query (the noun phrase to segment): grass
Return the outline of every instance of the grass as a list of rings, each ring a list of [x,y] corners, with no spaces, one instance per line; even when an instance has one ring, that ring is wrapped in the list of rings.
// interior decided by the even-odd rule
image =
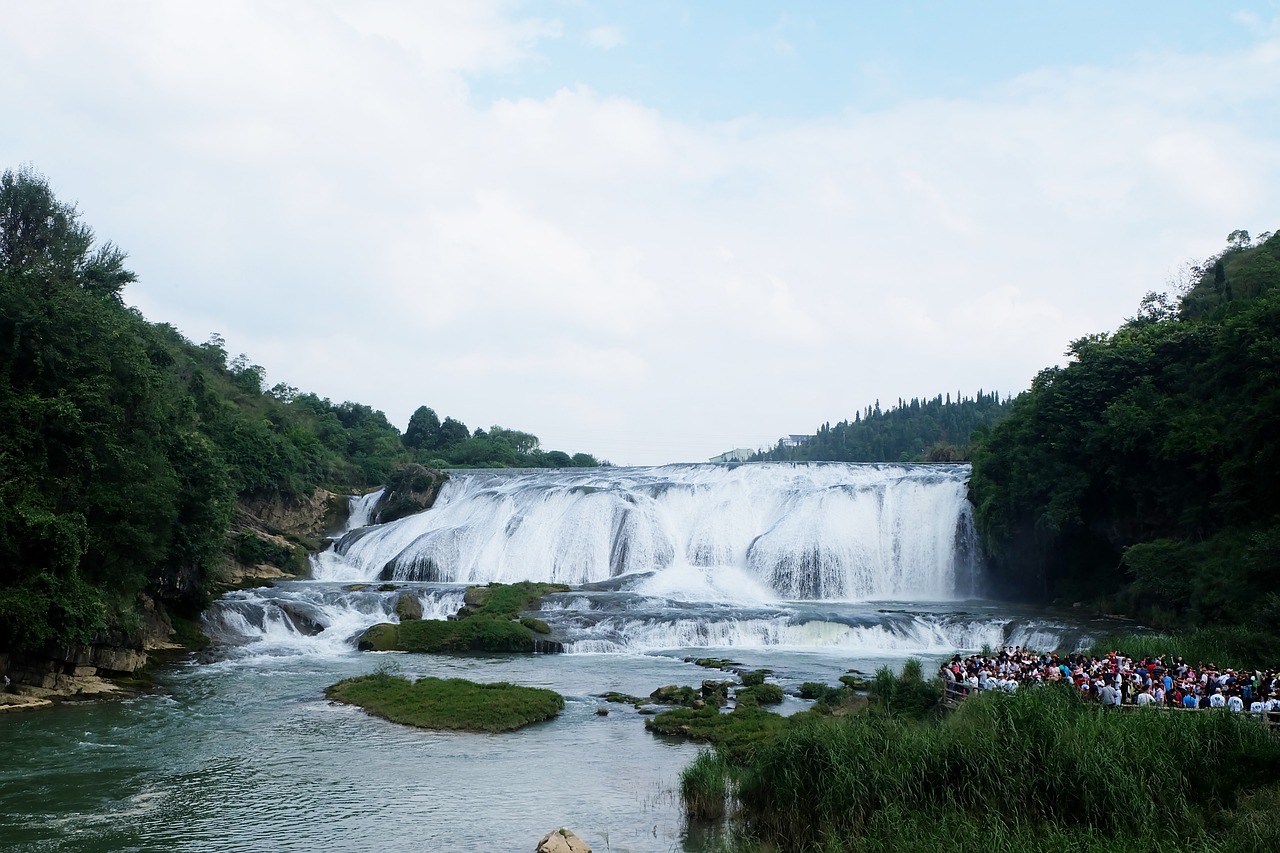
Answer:
[[[702,709],[677,708],[646,719],[646,728],[654,733],[677,736],[714,745],[727,763],[739,765],[748,763],[762,747],[776,739],[792,724],[790,719],[754,706],[740,706],[730,713],[721,713],[718,708],[708,705]]]
[[[729,789],[729,768],[721,754],[714,750],[703,750],[692,763],[681,772],[679,790],[684,810],[689,817],[700,820],[717,820],[725,816]]]
[[[521,611],[532,609],[543,595],[565,590],[569,587],[557,584],[523,582],[515,584],[495,584],[467,588],[465,602],[454,620],[414,620],[374,625],[361,636],[358,645],[361,650],[384,651],[402,651],[424,653],[501,652],[530,653],[540,650],[558,650],[558,645],[538,640],[535,636],[547,635],[551,629],[543,622],[530,616],[520,617]]]
[[[1085,653],[1091,656],[1101,657],[1117,649],[1134,659],[1149,657],[1163,657],[1167,662],[1179,656],[1188,663],[1198,668],[1201,663],[1238,669],[1249,669],[1257,665],[1259,661],[1274,661],[1280,658],[1280,637],[1268,632],[1254,630],[1244,627],[1219,627],[1198,629],[1179,634],[1145,633],[1113,635],[1093,644]]]
[[[1280,777],[1280,742],[1255,722],[1236,715],[1109,713],[1079,698],[1073,690],[1048,688],[986,695],[965,702],[953,715],[930,723],[879,711],[837,719],[808,716],[761,745],[746,763],[737,783],[738,820],[763,841],[785,841],[788,849],[839,850],[961,849],[1038,850],[1188,849],[1182,842],[1195,838],[1199,850],[1221,831],[1275,833],[1280,825],[1270,800],[1257,792]]]
[[[421,678],[415,682],[383,671],[369,675],[342,680],[326,689],[325,695],[332,700],[360,707],[370,714],[398,723],[430,729],[481,732],[506,732],[555,717],[564,707],[564,699],[554,691],[513,685],[505,682],[482,684],[460,679]]]

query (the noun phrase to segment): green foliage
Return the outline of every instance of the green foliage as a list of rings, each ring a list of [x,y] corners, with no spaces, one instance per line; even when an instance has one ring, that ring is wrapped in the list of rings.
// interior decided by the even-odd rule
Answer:
[[[895,407],[882,412],[879,402],[856,414],[853,421],[842,421],[834,425],[824,424],[807,443],[792,447],[780,441],[775,448],[753,455],[752,461],[934,462],[959,462],[969,460],[972,436],[1000,421],[1008,411],[1009,401],[1002,402],[998,393],[988,394],[980,390],[974,398],[947,395],[925,400],[898,400]]]
[[[840,838],[834,849],[904,849],[905,843],[892,840],[905,819],[942,822],[951,838],[962,840],[990,829],[1000,837],[1088,840],[1095,833],[1104,846],[1060,849],[1151,849],[1152,842],[1168,840],[1169,834],[1208,841],[1212,827],[1230,817],[1221,810],[1238,808],[1246,794],[1272,782],[1280,770],[1280,740],[1243,715],[1106,712],[1067,689],[1046,688],[1009,694],[991,693],[966,702],[953,715],[927,725],[887,714],[862,714],[839,719],[806,719],[763,745],[738,779],[741,818],[764,840],[785,841],[789,849],[812,849]],[[910,842],[940,837],[929,830]]]
[[[754,706],[741,706],[728,713],[722,713],[712,704],[699,709],[683,707],[665,711],[645,720],[646,728],[655,733],[680,737],[713,744],[727,763],[738,766],[747,764],[753,757],[792,725],[793,720]]]
[[[293,574],[303,574],[306,568],[306,550],[299,547],[281,544],[271,540],[260,537],[251,531],[244,531],[238,536],[235,548],[235,557],[242,562],[250,565],[269,564]]]
[[[1007,418],[989,431],[974,454],[970,491],[978,524],[1002,591],[1068,600],[1105,598],[1140,615],[1162,612],[1187,623],[1263,623],[1265,603],[1280,592],[1280,574],[1274,569],[1280,550],[1280,447],[1271,436],[1280,413],[1280,259],[1280,237],[1252,247],[1237,235],[1230,249],[1204,268],[1200,282],[1183,295],[1176,311],[1150,300],[1114,334],[1095,335],[1073,342],[1067,367],[1045,369],[1015,402]]]
[[[735,699],[739,705],[779,704],[784,700],[784,694],[782,688],[776,684],[759,683],[745,687],[735,693]]]
[[[1261,662],[1280,660],[1280,636],[1274,633],[1274,622],[1270,630],[1252,629],[1246,626],[1221,626],[1176,633],[1140,633],[1111,635],[1095,642],[1085,653],[1096,656],[1103,656],[1115,650],[1123,650],[1126,656],[1136,659],[1147,657],[1161,657],[1168,662],[1180,657],[1199,670],[1206,664],[1246,671],[1251,670]]]
[[[412,414],[403,439],[404,447],[415,454],[415,460],[428,467],[510,468],[589,467],[601,464],[589,454],[576,454],[572,457],[562,451],[543,452],[538,437],[530,433],[494,425],[489,430],[477,429],[471,434],[462,422],[447,416],[442,423],[433,409],[422,405]]]
[[[716,820],[724,817],[729,792],[728,781],[730,769],[722,756],[716,750],[703,750],[680,774],[679,792],[683,806],[688,817],[703,820]]]
[[[463,607],[454,619],[402,621],[399,625],[383,624],[373,626],[362,635],[359,643],[360,649],[378,651],[395,650],[426,653],[498,652],[530,653],[547,646],[538,642],[533,634],[549,634],[549,626],[533,617],[521,617],[520,612],[535,608],[541,597],[549,593],[567,591],[568,587],[560,584],[521,582],[514,584],[493,584],[467,588]]]
[[[906,662],[900,675],[895,676],[891,669],[886,666],[879,669],[869,687],[869,695],[873,707],[891,715],[917,719],[926,719],[938,716],[941,712],[942,689],[936,679],[923,679],[920,660],[912,658]]]
[[[534,609],[541,598],[552,593],[569,591],[569,587],[562,584],[525,581],[511,584],[491,583],[485,586],[468,588],[465,599],[470,613],[499,617],[513,618],[523,611]]]
[[[395,722],[430,729],[488,732],[505,732],[554,718],[564,707],[563,697],[550,690],[513,685],[505,682],[482,684],[460,679],[421,678],[414,682],[383,671],[370,675],[346,679],[328,687],[324,694],[332,700],[356,705],[373,715]]]

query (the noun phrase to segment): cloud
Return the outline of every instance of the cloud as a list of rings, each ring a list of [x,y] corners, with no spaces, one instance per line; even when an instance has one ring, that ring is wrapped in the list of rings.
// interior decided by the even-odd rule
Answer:
[[[80,7],[1,1],[0,108],[20,117],[0,138],[2,165],[33,161],[102,236],[124,245],[142,279],[125,293],[152,320],[173,322],[198,341],[216,329],[278,381],[383,409],[400,425],[422,403],[474,425],[500,424],[541,435],[545,445],[639,463],[705,458],[734,446],[761,446],[882,400],[982,388],[1016,394],[1078,336],[1115,327],[1180,259],[1211,254],[1232,228],[1272,229],[1280,160],[1269,106],[1280,86],[1280,42],[1263,40],[1240,54],[1148,55],[1109,67],[1040,68],[966,97],[905,101],[807,120],[746,116],[727,122],[678,121],[653,104],[594,89],[590,80],[540,96],[473,101],[468,84],[479,74],[513,75],[546,61],[539,48],[564,37],[561,25],[505,3],[381,4],[104,2]]]
[[[605,51],[609,51],[626,43],[622,30],[618,26],[610,25],[602,25],[591,28],[586,35],[586,43],[594,48]]]

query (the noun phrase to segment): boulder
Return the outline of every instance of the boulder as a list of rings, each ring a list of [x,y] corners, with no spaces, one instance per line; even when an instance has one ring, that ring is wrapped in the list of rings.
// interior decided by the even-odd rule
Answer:
[[[357,648],[362,651],[391,651],[397,649],[399,637],[398,626],[390,623],[379,623],[368,628],[359,638],[357,642]]]
[[[570,830],[561,828],[546,835],[538,844],[534,853],[592,853],[590,846]]]
[[[423,619],[423,609],[420,598],[409,592],[402,592],[395,600],[395,611],[401,622]]]

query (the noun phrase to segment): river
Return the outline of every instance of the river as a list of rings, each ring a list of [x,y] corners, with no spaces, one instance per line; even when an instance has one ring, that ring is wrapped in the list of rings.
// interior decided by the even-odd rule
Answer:
[[[21,851],[530,850],[546,831],[569,826],[600,852],[701,850],[705,839],[683,822],[675,790],[680,772],[700,747],[649,733],[635,709],[602,701],[605,690],[644,696],[665,684],[696,684],[713,674],[685,660],[695,656],[730,657],[747,668],[768,667],[784,690],[921,656],[932,663],[957,650],[1009,643],[1038,647],[1079,644],[1107,628],[968,597],[980,577],[963,498],[963,466],[784,466],[723,470],[701,465],[613,472],[456,477],[433,510],[389,525],[365,526],[374,499],[353,502],[352,531],[313,564],[316,579],[227,594],[205,615],[206,627],[217,643],[212,653],[159,672],[154,692],[132,699],[0,715],[0,848]],[[462,656],[359,653],[353,639],[366,625],[394,620],[394,599],[407,591],[421,599],[427,619],[455,612],[467,582],[525,579],[569,581],[574,591],[548,596],[538,613],[568,654]],[[557,719],[508,734],[435,733],[392,724],[323,698],[326,685],[385,667],[409,677],[456,677],[548,687],[566,696],[566,708]],[[808,704],[790,695],[779,711],[792,713]]]

